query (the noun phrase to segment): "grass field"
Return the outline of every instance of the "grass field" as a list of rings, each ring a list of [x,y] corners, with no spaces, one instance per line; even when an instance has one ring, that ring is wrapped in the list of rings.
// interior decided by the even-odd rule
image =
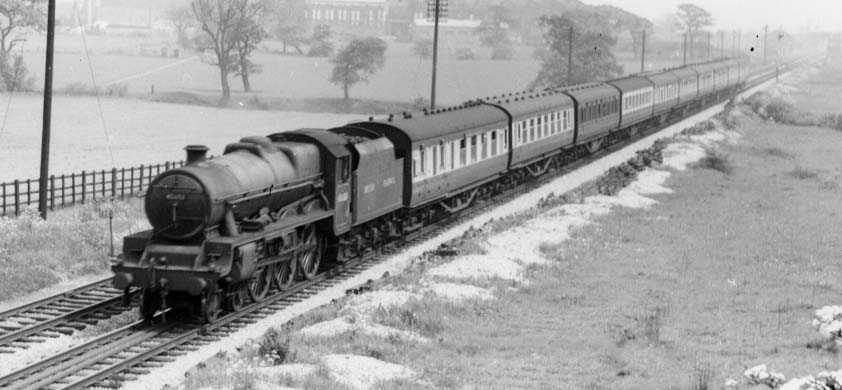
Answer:
[[[224,109],[186,105],[155,103],[134,99],[102,98],[102,108],[107,134],[99,117],[96,99],[92,97],[56,96],[54,100],[51,155],[51,172],[57,174],[77,172],[84,170],[120,167],[184,159],[183,147],[189,144],[205,144],[210,147],[212,154],[220,154],[224,146],[244,136],[260,135],[306,127],[330,127],[365,118],[361,115],[348,115]],[[39,164],[42,101],[38,95],[15,96],[12,100],[8,118],[3,118],[5,129],[0,135],[0,181],[37,177]],[[9,96],[0,94],[0,102],[6,103]]]
[[[150,94],[153,84],[157,93],[177,91],[204,94],[216,94],[219,89],[219,77],[216,67],[207,64],[197,53],[185,53],[179,58],[168,58],[132,55],[144,50],[158,52],[162,47],[173,48],[166,36],[144,38],[130,37],[88,36],[87,42],[91,57],[90,64],[84,53],[80,35],[63,34],[58,36],[55,75],[57,90],[80,84],[92,85],[89,64],[93,69],[98,85],[121,84],[132,94]],[[489,61],[486,48],[472,48],[477,54],[477,59],[465,61],[455,60],[449,54],[456,47],[450,48],[445,41],[439,63],[437,99],[441,104],[456,104],[472,98],[487,96],[524,89],[535,78],[541,64],[531,56],[533,49],[524,47],[517,48],[514,60]],[[256,95],[271,97],[306,98],[341,97],[341,89],[328,81],[333,64],[326,58],[314,58],[276,55],[263,50],[254,54],[254,62],[262,67],[262,72],[251,77]],[[408,102],[420,97],[429,98],[432,63],[430,59],[421,59],[413,53],[411,44],[390,42],[385,67],[373,77],[369,83],[362,83],[352,88],[352,96],[367,99]],[[37,37],[27,47],[25,58],[33,74],[40,78],[43,73],[43,50]],[[639,62],[626,52],[617,57],[627,72],[639,71]],[[678,65],[677,60],[649,59],[647,71]],[[243,85],[233,76],[230,81],[234,92],[241,91]],[[273,42],[266,42],[267,47],[273,47]]]

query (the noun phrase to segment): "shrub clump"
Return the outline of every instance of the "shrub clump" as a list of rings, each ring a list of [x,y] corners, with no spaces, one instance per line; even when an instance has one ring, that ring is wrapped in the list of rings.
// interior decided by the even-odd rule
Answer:
[[[723,155],[716,151],[710,150],[707,155],[703,158],[695,165],[697,168],[714,170],[722,173],[729,176],[733,171],[733,167],[726,155]]]

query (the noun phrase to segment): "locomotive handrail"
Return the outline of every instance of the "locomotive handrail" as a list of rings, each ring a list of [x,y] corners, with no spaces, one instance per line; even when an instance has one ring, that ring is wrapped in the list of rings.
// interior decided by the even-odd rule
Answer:
[[[279,192],[281,190],[286,190],[304,185],[312,185],[318,188],[323,187],[324,181],[321,174],[316,174],[310,176],[304,177],[297,180],[279,185],[274,184],[261,190],[251,191],[247,191],[235,194],[222,199],[216,199],[216,201],[224,202],[229,205],[236,205],[236,204],[266,196]]]

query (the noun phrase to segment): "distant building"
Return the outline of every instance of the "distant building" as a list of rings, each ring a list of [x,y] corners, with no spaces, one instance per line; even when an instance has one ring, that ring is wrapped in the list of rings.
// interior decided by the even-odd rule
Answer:
[[[341,34],[364,35],[387,35],[387,19],[389,11],[389,1],[385,0],[306,0],[307,8],[305,16],[312,25],[329,25],[334,32]]]
[[[460,40],[469,39],[475,35],[475,33],[482,23],[482,21],[471,16],[469,19],[454,19],[448,18],[440,20],[439,25],[439,38],[445,40]],[[426,37],[433,38],[434,21],[425,17],[423,14],[416,14],[413,23],[413,34],[417,37]]]
[[[328,25],[335,33],[359,36],[369,35],[378,36],[395,36],[401,39],[409,39],[412,31],[413,17],[420,0],[306,0],[307,9],[304,16],[311,25]]]

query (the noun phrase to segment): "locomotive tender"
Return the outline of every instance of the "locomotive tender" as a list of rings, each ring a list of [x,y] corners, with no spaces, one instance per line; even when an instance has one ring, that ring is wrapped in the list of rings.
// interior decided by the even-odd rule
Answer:
[[[249,301],[261,301],[273,285],[280,290],[288,288],[296,278],[313,279],[324,262],[343,262],[384,241],[404,236],[444,216],[463,210],[476,201],[594,151],[601,146],[636,134],[640,130],[729,96],[755,74],[744,61],[722,60],[654,73],[629,76],[617,80],[518,93],[473,101],[457,107],[348,124],[334,129],[304,129],[261,137],[249,137],[227,146],[222,156],[207,159],[205,146],[188,146],[187,165],[160,174],[150,185],[145,198],[145,210],[153,229],[125,237],[122,257],[113,267],[115,287],[127,290],[134,286],[142,289],[141,313],[147,320],[162,308],[182,306],[209,323],[224,309],[235,311]]]

